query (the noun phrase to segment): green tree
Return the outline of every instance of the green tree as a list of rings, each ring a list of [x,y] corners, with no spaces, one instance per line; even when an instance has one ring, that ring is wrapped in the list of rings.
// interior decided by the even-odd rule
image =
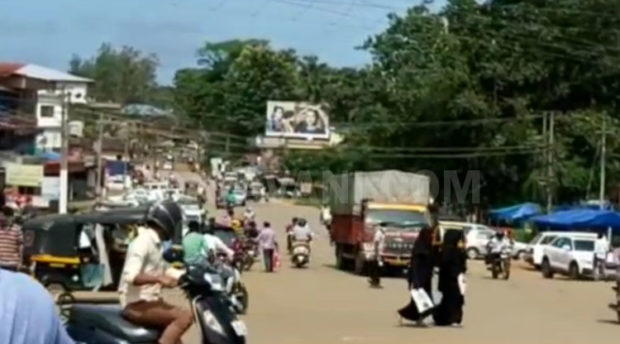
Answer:
[[[126,46],[118,49],[105,42],[99,49],[95,57],[85,59],[74,55],[69,63],[70,72],[77,75],[86,77],[96,80],[90,91],[90,95],[99,101],[106,101],[124,104],[135,102],[149,102],[157,98],[156,93],[158,93],[156,78],[156,71],[159,63],[155,54],[145,54],[135,48]]]

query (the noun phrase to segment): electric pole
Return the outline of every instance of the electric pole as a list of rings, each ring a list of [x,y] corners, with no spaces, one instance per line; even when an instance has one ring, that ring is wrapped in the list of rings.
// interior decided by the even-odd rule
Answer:
[[[606,120],[605,115],[603,115],[602,124],[601,150],[600,163],[600,181],[599,198],[599,202],[600,210],[604,208],[605,195],[606,173]]]
[[[59,177],[60,194],[59,197],[59,213],[63,214],[67,213],[68,201],[68,144],[69,136],[67,132],[68,111],[67,96],[71,94],[66,92],[65,88],[63,87],[61,97],[61,157]]]
[[[546,192],[547,196],[546,203],[546,207],[547,213],[551,213],[553,201],[553,186],[554,182],[553,180],[554,176],[553,165],[554,161],[553,157],[554,145],[554,112],[550,112],[545,118],[546,120],[548,117],[548,124],[547,128],[548,134],[546,139],[547,143],[546,145],[547,155],[547,171]]]
[[[98,129],[97,152],[97,162],[96,167],[97,165],[96,176],[96,196],[101,198],[102,194],[102,168],[103,170],[102,161],[102,154],[103,148],[102,150],[103,138],[103,125],[104,127],[103,118],[103,113],[99,113]]]

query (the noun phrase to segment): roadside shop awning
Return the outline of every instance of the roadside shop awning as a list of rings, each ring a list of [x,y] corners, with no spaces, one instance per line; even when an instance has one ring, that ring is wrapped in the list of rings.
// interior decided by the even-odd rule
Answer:
[[[591,229],[600,229],[615,228],[620,229],[620,213],[610,210],[584,209],[574,209],[570,210],[560,211],[546,215],[538,216],[532,219],[535,225],[549,229],[560,230]]]
[[[530,217],[541,214],[541,209],[539,205],[535,203],[523,203],[512,206],[491,210],[490,213],[492,220],[497,221],[505,221],[510,222],[524,220]]]

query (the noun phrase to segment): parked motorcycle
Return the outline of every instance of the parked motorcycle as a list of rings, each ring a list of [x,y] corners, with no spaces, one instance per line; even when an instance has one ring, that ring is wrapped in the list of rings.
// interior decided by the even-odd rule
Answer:
[[[305,242],[292,242],[292,254],[291,258],[292,262],[297,268],[301,268],[305,266],[309,263],[310,248],[309,243]]]
[[[187,267],[187,272],[179,279],[179,285],[186,295],[191,304],[197,325],[200,331],[203,344],[246,344],[247,329],[245,323],[237,318],[235,312],[231,311],[230,299],[225,295],[224,283],[219,272],[205,266],[192,265]],[[138,343],[145,344],[157,342],[161,333],[157,330],[132,324],[125,320],[121,315],[122,308],[118,305],[76,304],[69,306],[68,313],[67,332],[76,342],[93,343],[125,344]]]

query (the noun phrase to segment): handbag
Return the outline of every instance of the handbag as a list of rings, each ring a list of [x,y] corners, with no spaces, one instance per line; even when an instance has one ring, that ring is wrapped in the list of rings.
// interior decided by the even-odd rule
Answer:
[[[466,288],[466,279],[464,274],[462,273],[460,273],[457,278],[458,280],[458,284],[461,295],[465,296]]]
[[[412,298],[417,308],[419,313],[423,313],[434,307],[433,301],[425,290],[421,288],[411,289],[410,292]]]

